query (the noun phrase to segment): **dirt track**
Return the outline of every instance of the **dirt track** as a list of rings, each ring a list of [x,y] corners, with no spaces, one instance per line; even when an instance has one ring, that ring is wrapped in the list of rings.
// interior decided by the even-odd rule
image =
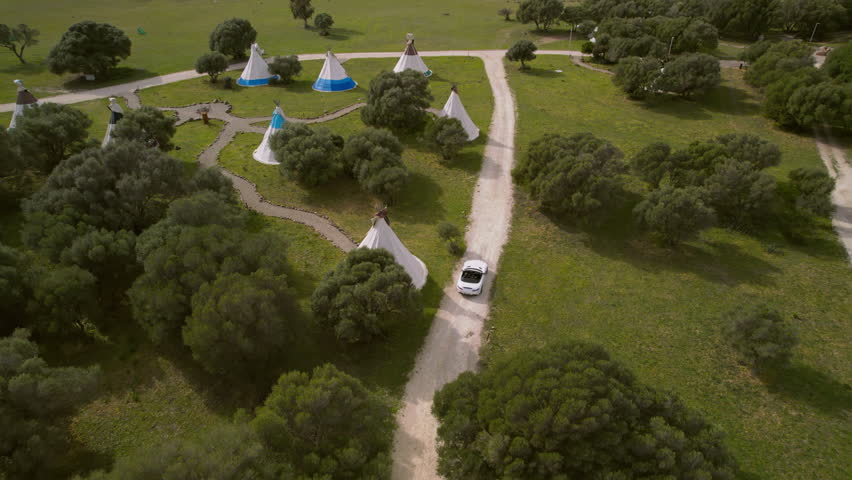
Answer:
[[[852,261],[852,168],[843,150],[837,144],[828,128],[818,128],[814,130],[817,147],[821,157],[830,175],[835,179],[836,185],[831,198],[835,208],[832,220],[833,226],[846,250],[851,263]]]

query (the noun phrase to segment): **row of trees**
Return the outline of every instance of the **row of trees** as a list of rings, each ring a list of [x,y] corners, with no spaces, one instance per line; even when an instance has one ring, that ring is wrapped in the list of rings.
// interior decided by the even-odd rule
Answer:
[[[613,83],[618,86],[630,97],[636,99],[643,99],[661,93],[670,93],[687,97],[695,93],[702,92],[718,85],[721,81],[721,71],[718,59],[710,55],[701,53],[690,53],[681,55],[664,64],[661,60],[652,56],[642,58],[634,56],[624,58],[619,61],[613,79]]]
[[[639,151],[628,163],[623,160],[623,154],[610,143],[585,132],[568,137],[551,133],[531,143],[528,153],[512,173],[516,181],[527,188],[531,196],[545,211],[568,216],[580,224],[600,224],[626,206],[626,174],[631,171],[650,186],[650,192],[632,208],[635,221],[666,244],[676,244],[714,223],[733,228],[753,228],[776,216],[776,180],[761,170],[779,164],[781,156],[778,147],[752,135],[742,134],[722,135],[711,140],[693,142],[684,150],[674,151],[665,143],[654,143]],[[829,196],[834,183],[823,171],[799,169],[790,173],[790,181],[784,199],[788,201],[790,209],[799,212],[798,222],[814,216],[827,216],[832,211]]]
[[[741,58],[752,64],[744,76],[748,83],[765,91],[764,113],[785,128],[809,128],[823,124],[842,129],[852,129],[852,51],[852,42],[836,49],[829,55],[822,70],[813,67],[812,50],[805,42],[795,41],[774,43],[765,41],[755,43],[743,51]]]

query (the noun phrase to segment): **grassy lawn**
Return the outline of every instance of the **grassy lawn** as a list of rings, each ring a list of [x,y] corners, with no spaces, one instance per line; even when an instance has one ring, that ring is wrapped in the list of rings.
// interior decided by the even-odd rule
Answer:
[[[414,137],[401,138],[406,146],[403,158],[411,173],[410,181],[390,208],[393,229],[409,249],[426,263],[431,273],[424,291],[425,315],[423,319],[395,332],[385,341],[368,349],[355,349],[342,353],[358,360],[350,370],[369,383],[387,388],[394,394],[399,394],[442,294],[441,288],[448,279],[456,259],[447,252],[444,242],[437,236],[436,225],[446,220],[464,228],[480,164],[493,103],[480,60],[464,58],[430,59],[429,66],[438,72],[430,81],[435,97],[434,105],[442,106],[448,96],[450,84],[458,84],[464,103],[473,120],[483,130],[480,138],[462,151],[459,158],[450,166],[441,165],[436,155],[424,149]],[[220,156],[220,165],[256,183],[263,197],[277,204],[305,209],[327,216],[357,241],[369,230],[369,219],[381,204],[380,200],[361,191],[357,183],[346,177],[313,189],[306,189],[283,178],[277,167],[260,164],[251,158],[251,153],[261,141],[261,134],[239,134]],[[314,125],[329,128],[346,137],[364,128],[357,112],[333,121]],[[323,347],[332,351],[341,348],[330,342]]]
[[[172,142],[178,148],[169,152],[170,156],[183,162],[187,176],[191,176],[198,168],[197,158],[207,146],[211,145],[216,139],[225,122],[211,118],[207,126],[201,120],[187,122],[178,127]]]
[[[757,237],[716,229],[702,233],[701,238],[672,251],[655,246],[622,227],[591,233],[539,214],[522,191],[518,193],[511,238],[505,249],[494,295],[488,356],[501,354],[562,339],[581,339],[600,343],[648,384],[673,391],[727,432],[728,442],[749,479],[848,478],[852,463],[844,452],[852,431],[847,417],[852,400],[848,318],[852,318],[852,270],[826,221],[820,226],[807,246],[793,246],[773,232]],[[783,164],[771,172],[780,176],[795,167],[821,165],[812,139],[777,131],[759,113],[759,98],[741,82],[737,71],[726,71],[723,85],[698,101],[674,99],[647,106],[626,100],[606,76],[568,65],[567,59],[540,56],[531,75],[508,70],[519,103],[519,157],[531,140],[547,132],[570,134],[587,130],[614,143],[628,155],[656,139],[681,147],[692,141],[730,132],[752,132],[778,144],[784,152]],[[790,369],[766,384],[737,362],[735,355],[721,339],[721,315],[741,305],[763,302],[773,305],[796,323],[802,340]],[[768,244],[781,246],[778,253],[768,253]],[[565,70],[561,76],[544,71],[558,68]],[[564,102],[551,101],[560,94]]]
[[[22,78],[37,96],[47,96],[74,89],[99,87],[172,72],[193,69],[196,58],[207,51],[209,34],[218,23],[233,17],[247,18],[258,32],[257,40],[269,55],[323,53],[328,46],[338,52],[403,51],[407,32],[415,33],[421,50],[507,48],[532,28],[514,21],[506,22],[495,12],[503,6],[517,7],[506,0],[436,0],[428,2],[402,3],[392,0],[375,0],[369,3],[314,0],[315,13],[328,12],[336,21],[329,36],[321,37],[315,29],[303,29],[303,22],[292,18],[287,2],[247,2],[231,0],[184,0],[177,2],[166,0],[81,0],[59,6],[54,0],[34,0],[26,3],[0,2],[0,16],[6,24],[25,23],[41,31],[40,44],[29,48],[25,53],[26,65],[20,65],[12,53],[0,53],[0,103],[15,101],[14,78]],[[70,25],[83,19],[110,23],[123,30],[133,42],[131,55],[111,77],[89,82],[77,80],[75,75],[56,76],[48,71],[44,61],[50,51]],[[137,32],[139,26],[145,31],[144,35]]]

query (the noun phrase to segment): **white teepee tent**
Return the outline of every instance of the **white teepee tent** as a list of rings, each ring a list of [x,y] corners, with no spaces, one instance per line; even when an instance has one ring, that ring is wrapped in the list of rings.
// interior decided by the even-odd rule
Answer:
[[[102,143],[102,148],[105,148],[112,140],[112,133],[117,122],[123,117],[124,113],[123,108],[116,101],[116,97],[110,97],[108,108],[111,112],[110,115],[108,127]]]
[[[463,105],[457,92],[457,89],[454,85],[451,90],[451,94],[441,112],[440,116],[446,116],[458,119],[461,123],[468,136],[468,140],[471,141],[477,139],[480,132],[478,127],[472,122]]]
[[[414,36],[410,32],[407,36],[407,45],[405,51],[399,59],[393,71],[397,73],[401,73],[407,69],[411,69],[422,73],[427,77],[432,76],[432,71],[427,67],[414,46]]]
[[[363,248],[376,249],[381,248],[389,251],[393,256],[397,263],[402,266],[412,279],[412,284],[418,289],[422,288],[426,282],[428,271],[424,263],[418,258],[408,251],[390,227],[386,221],[383,212],[379,212],[372,220],[373,225],[358,248]]]
[[[22,114],[25,108],[31,107],[37,104],[38,100],[23,86],[23,80],[14,80],[14,82],[17,86],[17,96],[15,109],[12,116],[9,129],[15,128],[17,116]]]
[[[350,90],[356,87],[357,83],[349,76],[337,58],[328,50],[324,64],[320,73],[313,86],[314,90],[322,92],[337,92]]]
[[[256,42],[251,45],[251,54],[248,62],[237,82],[240,86],[254,86],[267,85],[271,79],[276,77],[269,72],[267,63],[262,57],[264,52]]]
[[[281,129],[286,121],[283,110],[281,109],[280,104],[276,101],[276,105],[270,125],[265,133],[262,141],[258,148],[253,151],[253,158],[258,162],[269,165],[277,165],[281,162],[277,161],[273,152],[270,147],[270,138]]]

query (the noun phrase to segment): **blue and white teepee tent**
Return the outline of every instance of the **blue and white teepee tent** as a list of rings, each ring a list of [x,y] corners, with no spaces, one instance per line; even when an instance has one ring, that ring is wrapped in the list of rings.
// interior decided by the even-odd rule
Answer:
[[[337,92],[350,90],[356,87],[357,83],[348,75],[336,57],[328,50],[323,67],[316,81],[313,86],[314,90],[322,92]]]
[[[275,101],[276,105],[270,125],[265,133],[262,141],[258,148],[253,151],[253,158],[258,162],[269,165],[277,165],[281,163],[276,160],[274,152],[270,148],[271,136],[280,131],[286,121],[283,110],[282,110],[278,101]]]
[[[248,62],[237,82],[240,86],[254,86],[267,85],[272,78],[276,77],[268,71],[268,65],[262,57],[264,52],[256,42],[251,45],[251,54]]]
[[[424,76],[428,77],[432,75],[432,71],[427,67],[414,46],[414,38],[413,34],[409,33],[407,35],[407,44],[406,49],[403,54],[399,59],[393,70],[396,73],[400,73],[408,69],[414,70],[424,74]]]
[[[22,80],[16,80],[12,81],[17,85],[17,96],[15,109],[12,116],[9,129],[15,128],[16,122],[16,117],[22,114],[25,108],[31,107],[37,104],[38,100],[24,87]]]
[[[108,127],[104,138],[102,142],[102,148],[105,148],[112,140],[112,133],[116,124],[124,115],[123,109],[116,101],[116,97],[110,97],[108,108],[111,111],[110,115]]]

